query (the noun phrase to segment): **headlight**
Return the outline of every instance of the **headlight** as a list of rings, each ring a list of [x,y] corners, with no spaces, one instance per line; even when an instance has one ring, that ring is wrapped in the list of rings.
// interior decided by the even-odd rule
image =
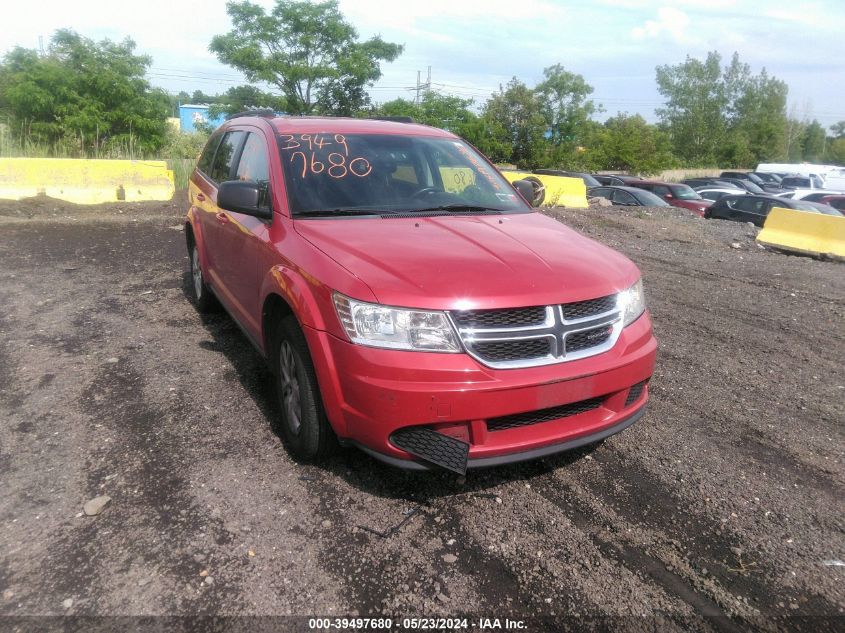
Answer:
[[[460,352],[461,348],[456,334],[444,312],[433,312],[389,307],[355,300],[335,292],[333,296],[339,319],[350,340],[354,343],[368,346],[417,351]]]
[[[623,327],[629,325],[642,315],[646,306],[641,278],[634,285],[618,294],[617,299],[617,304],[623,315]]]

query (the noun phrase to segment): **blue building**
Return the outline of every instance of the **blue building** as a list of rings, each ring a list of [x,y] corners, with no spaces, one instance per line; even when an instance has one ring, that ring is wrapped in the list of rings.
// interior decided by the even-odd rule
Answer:
[[[203,125],[210,124],[212,128],[216,128],[225,121],[225,115],[220,115],[212,119],[209,115],[209,106],[200,104],[185,104],[179,106],[179,113],[180,131],[185,132],[195,132],[197,129],[197,125]]]

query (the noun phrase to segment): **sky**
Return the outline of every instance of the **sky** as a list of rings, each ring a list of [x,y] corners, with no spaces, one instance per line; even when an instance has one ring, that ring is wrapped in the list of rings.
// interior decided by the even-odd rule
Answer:
[[[398,3],[375,0],[340,0],[341,11],[365,39],[378,34],[388,41],[405,45],[404,53],[394,62],[382,66],[383,76],[369,92],[374,103],[400,97],[413,98],[419,70],[425,82],[430,65],[432,89],[475,100],[477,106],[514,76],[531,86],[541,81],[543,68],[559,63],[567,70],[581,74],[594,89],[593,99],[605,108],[598,120],[623,112],[640,114],[653,123],[663,100],[656,87],[655,69],[657,65],[682,63],[687,55],[703,59],[709,51],[718,50],[726,64],[735,50],[756,75],[761,69],[789,84],[788,109],[798,119],[817,119],[826,127],[845,118],[845,40],[840,33],[845,20],[845,3],[838,0],[803,2],[796,0],[680,0],[670,1],[626,0],[406,0]],[[207,50],[211,37],[231,29],[223,0],[154,0],[130,3],[94,0],[34,0],[6,5],[0,36],[0,55],[17,46],[38,49],[42,37],[45,48],[54,30],[67,27],[95,40],[133,38],[138,51],[154,59],[148,75],[150,82],[171,92],[200,90],[213,94],[246,82],[237,71],[221,63]],[[258,4],[270,7],[274,0],[258,0]]]

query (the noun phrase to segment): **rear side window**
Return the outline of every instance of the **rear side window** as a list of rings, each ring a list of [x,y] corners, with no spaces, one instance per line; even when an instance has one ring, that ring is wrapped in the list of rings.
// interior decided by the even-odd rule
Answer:
[[[210,176],[212,180],[218,183],[228,180],[230,176],[233,157],[242,140],[245,133],[241,131],[227,132],[221,142],[216,153],[211,170]]]
[[[261,196],[259,200],[259,207],[269,208],[269,183],[270,179],[269,170],[268,154],[264,138],[261,134],[251,132],[248,135],[241,153],[236,172],[236,179],[254,182],[259,185]]]
[[[197,166],[200,171],[210,176],[212,163],[216,149],[220,141],[222,134],[216,133],[211,136],[204,149],[198,161]]]

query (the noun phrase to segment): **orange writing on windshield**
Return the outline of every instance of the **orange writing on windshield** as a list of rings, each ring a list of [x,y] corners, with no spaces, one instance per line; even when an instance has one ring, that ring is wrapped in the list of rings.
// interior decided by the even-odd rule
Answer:
[[[363,156],[350,157],[349,149],[345,136],[341,134],[328,135],[316,134],[302,134],[298,135],[284,134],[280,136],[282,150],[297,150],[291,152],[288,159],[290,164],[296,168],[301,178],[326,173],[330,178],[341,179],[351,175],[361,178],[368,176],[372,171],[372,167],[369,161]]]

